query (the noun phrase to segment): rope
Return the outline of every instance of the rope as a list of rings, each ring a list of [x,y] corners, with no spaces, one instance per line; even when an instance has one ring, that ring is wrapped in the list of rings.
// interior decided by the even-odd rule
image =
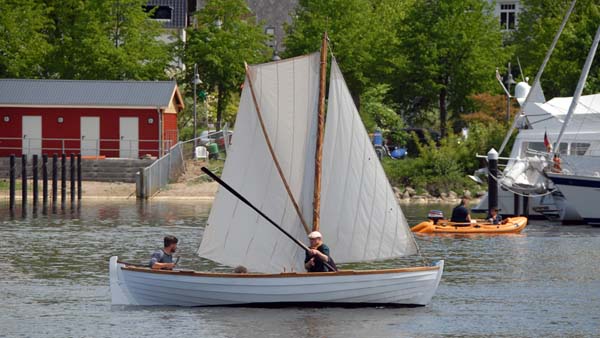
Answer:
[[[502,187],[508,191],[516,195],[526,197],[541,197],[549,195],[553,193],[556,189],[549,190],[548,192],[541,194],[526,194],[518,192],[512,189],[511,187],[507,186],[500,181],[497,177],[489,173],[487,174]],[[541,174],[543,175],[543,171]]]
[[[274,162],[276,168],[283,183],[287,193],[293,205],[295,210],[298,215],[303,226],[307,234],[311,231],[301,212],[299,206],[294,197],[280,165],[277,157],[275,153],[264,123],[259,105],[254,92],[253,84],[251,76],[248,65],[245,63],[245,69],[246,75],[257,115],[261,129],[265,138],[266,143],[271,156]]]

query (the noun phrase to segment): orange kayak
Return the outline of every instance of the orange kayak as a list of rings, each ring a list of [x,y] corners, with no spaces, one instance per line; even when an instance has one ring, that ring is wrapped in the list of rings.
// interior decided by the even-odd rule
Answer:
[[[456,223],[445,220],[439,220],[435,225],[432,220],[425,221],[414,226],[410,229],[415,233],[430,234],[440,233],[443,234],[466,234],[470,233],[485,234],[509,234],[519,233],[526,227],[528,220],[526,217],[512,217],[506,219],[500,224],[495,225],[484,220],[477,220],[476,223]]]

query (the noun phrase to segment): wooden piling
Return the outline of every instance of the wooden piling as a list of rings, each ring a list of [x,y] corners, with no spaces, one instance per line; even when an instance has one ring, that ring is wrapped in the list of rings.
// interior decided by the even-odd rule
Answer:
[[[488,158],[488,213],[490,210],[498,207],[498,184],[497,180],[498,174],[498,154],[493,147],[487,154]]]
[[[21,162],[22,186],[22,207],[24,212],[22,213],[25,213],[27,202],[27,174],[26,170],[27,162],[27,155],[23,154],[21,158]]]
[[[32,158],[32,169],[33,183],[32,181],[33,187],[33,209],[36,210],[38,203],[39,192],[38,189],[38,155],[34,154]]]
[[[16,180],[15,155],[11,153],[10,157],[9,178],[9,201],[10,199],[9,205],[9,209],[14,212],[15,206],[15,200]]]
[[[61,207],[64,209],[66,201],[66,184],[67,186],[66,179],[66,154],[62,152],[61,157]]]
[[[53,154],[52,169],[52,200],[53,206],[56,206],[57,202],[58,184],[57,180],[58,172],[57,174],[58,164],[58,156],[55,152],[55,154]]]
[[[70,196],[72,205],[75,201],[75,154],[71,152],[70,157]]]
[[[46,154],[42,155],[42,192],[43,206],[45,209],[48,203],[48,172],[47,167],[48,157]]]
[[[81,200],[82,196],[82,173],[81,162],[82,164],[81,157],[81,153],[80,153],[78,154],[77,155],[77,191],[78,197],[77,195],[78,200]]]

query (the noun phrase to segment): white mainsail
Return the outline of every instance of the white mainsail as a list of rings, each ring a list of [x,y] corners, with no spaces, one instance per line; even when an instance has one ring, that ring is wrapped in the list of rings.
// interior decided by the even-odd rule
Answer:
[[[324,140],[321,203],[321,231],[335,261],[341,263],[384,259],[415,254],[417,249],[406,220],[396,200],[392,189],[376,154],[335,59],[332,62],[329,97]]]
[[[283,172],[302,213],[308,224],[312,224],[312,208],[316,125],[319,84],[319,52],[310,55],[249,67],[256,97],[266,129]],[[224,189],[219,189],[211,211],[198,253],[201,256],[229,266],[243,265],[252,271],[262,272],[303,271],[304,252],[293,242],[246,205]],[[306,239],[306,233],[287,193],[268,149],[265,137],[260,126],[249,83],[246,79],[241,98],[232,144],[221,178],[298,240]]]

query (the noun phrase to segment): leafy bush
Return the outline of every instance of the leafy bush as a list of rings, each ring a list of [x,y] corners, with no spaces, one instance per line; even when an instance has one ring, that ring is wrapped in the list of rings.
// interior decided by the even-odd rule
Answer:
[[[366,129],[370,132],[380,129],[383,133],[384,137],[390,141],[393,145],[405,145],[408,135],[404,130],[405,125],[401,117],[396,112],[396,105],[385,103],[385,97],[390,89],[390,85],[381,84],[377,84],[366,89],[361,98],[360,114]]]
[[[483,124],[473,124],[469,130],[468,138],[464,139],[462,135],[452,134],[441,140],[439,146],[428,136],[425,144],[418,141],[413,133],[419,152],[419,157],[400,160],[384,159],[383,166],[392,184],[399,187],[410,186],[416,189],[424,189],[434,196],[438,196],[443,192],[454,191],[461,194],[465,189],[472,190],[476,189],[476,184],[466,176],[486,164],[475,157],[476,154],[486,154],[492,146],[498,147],[506,132],[505,125],[487,126]]]

